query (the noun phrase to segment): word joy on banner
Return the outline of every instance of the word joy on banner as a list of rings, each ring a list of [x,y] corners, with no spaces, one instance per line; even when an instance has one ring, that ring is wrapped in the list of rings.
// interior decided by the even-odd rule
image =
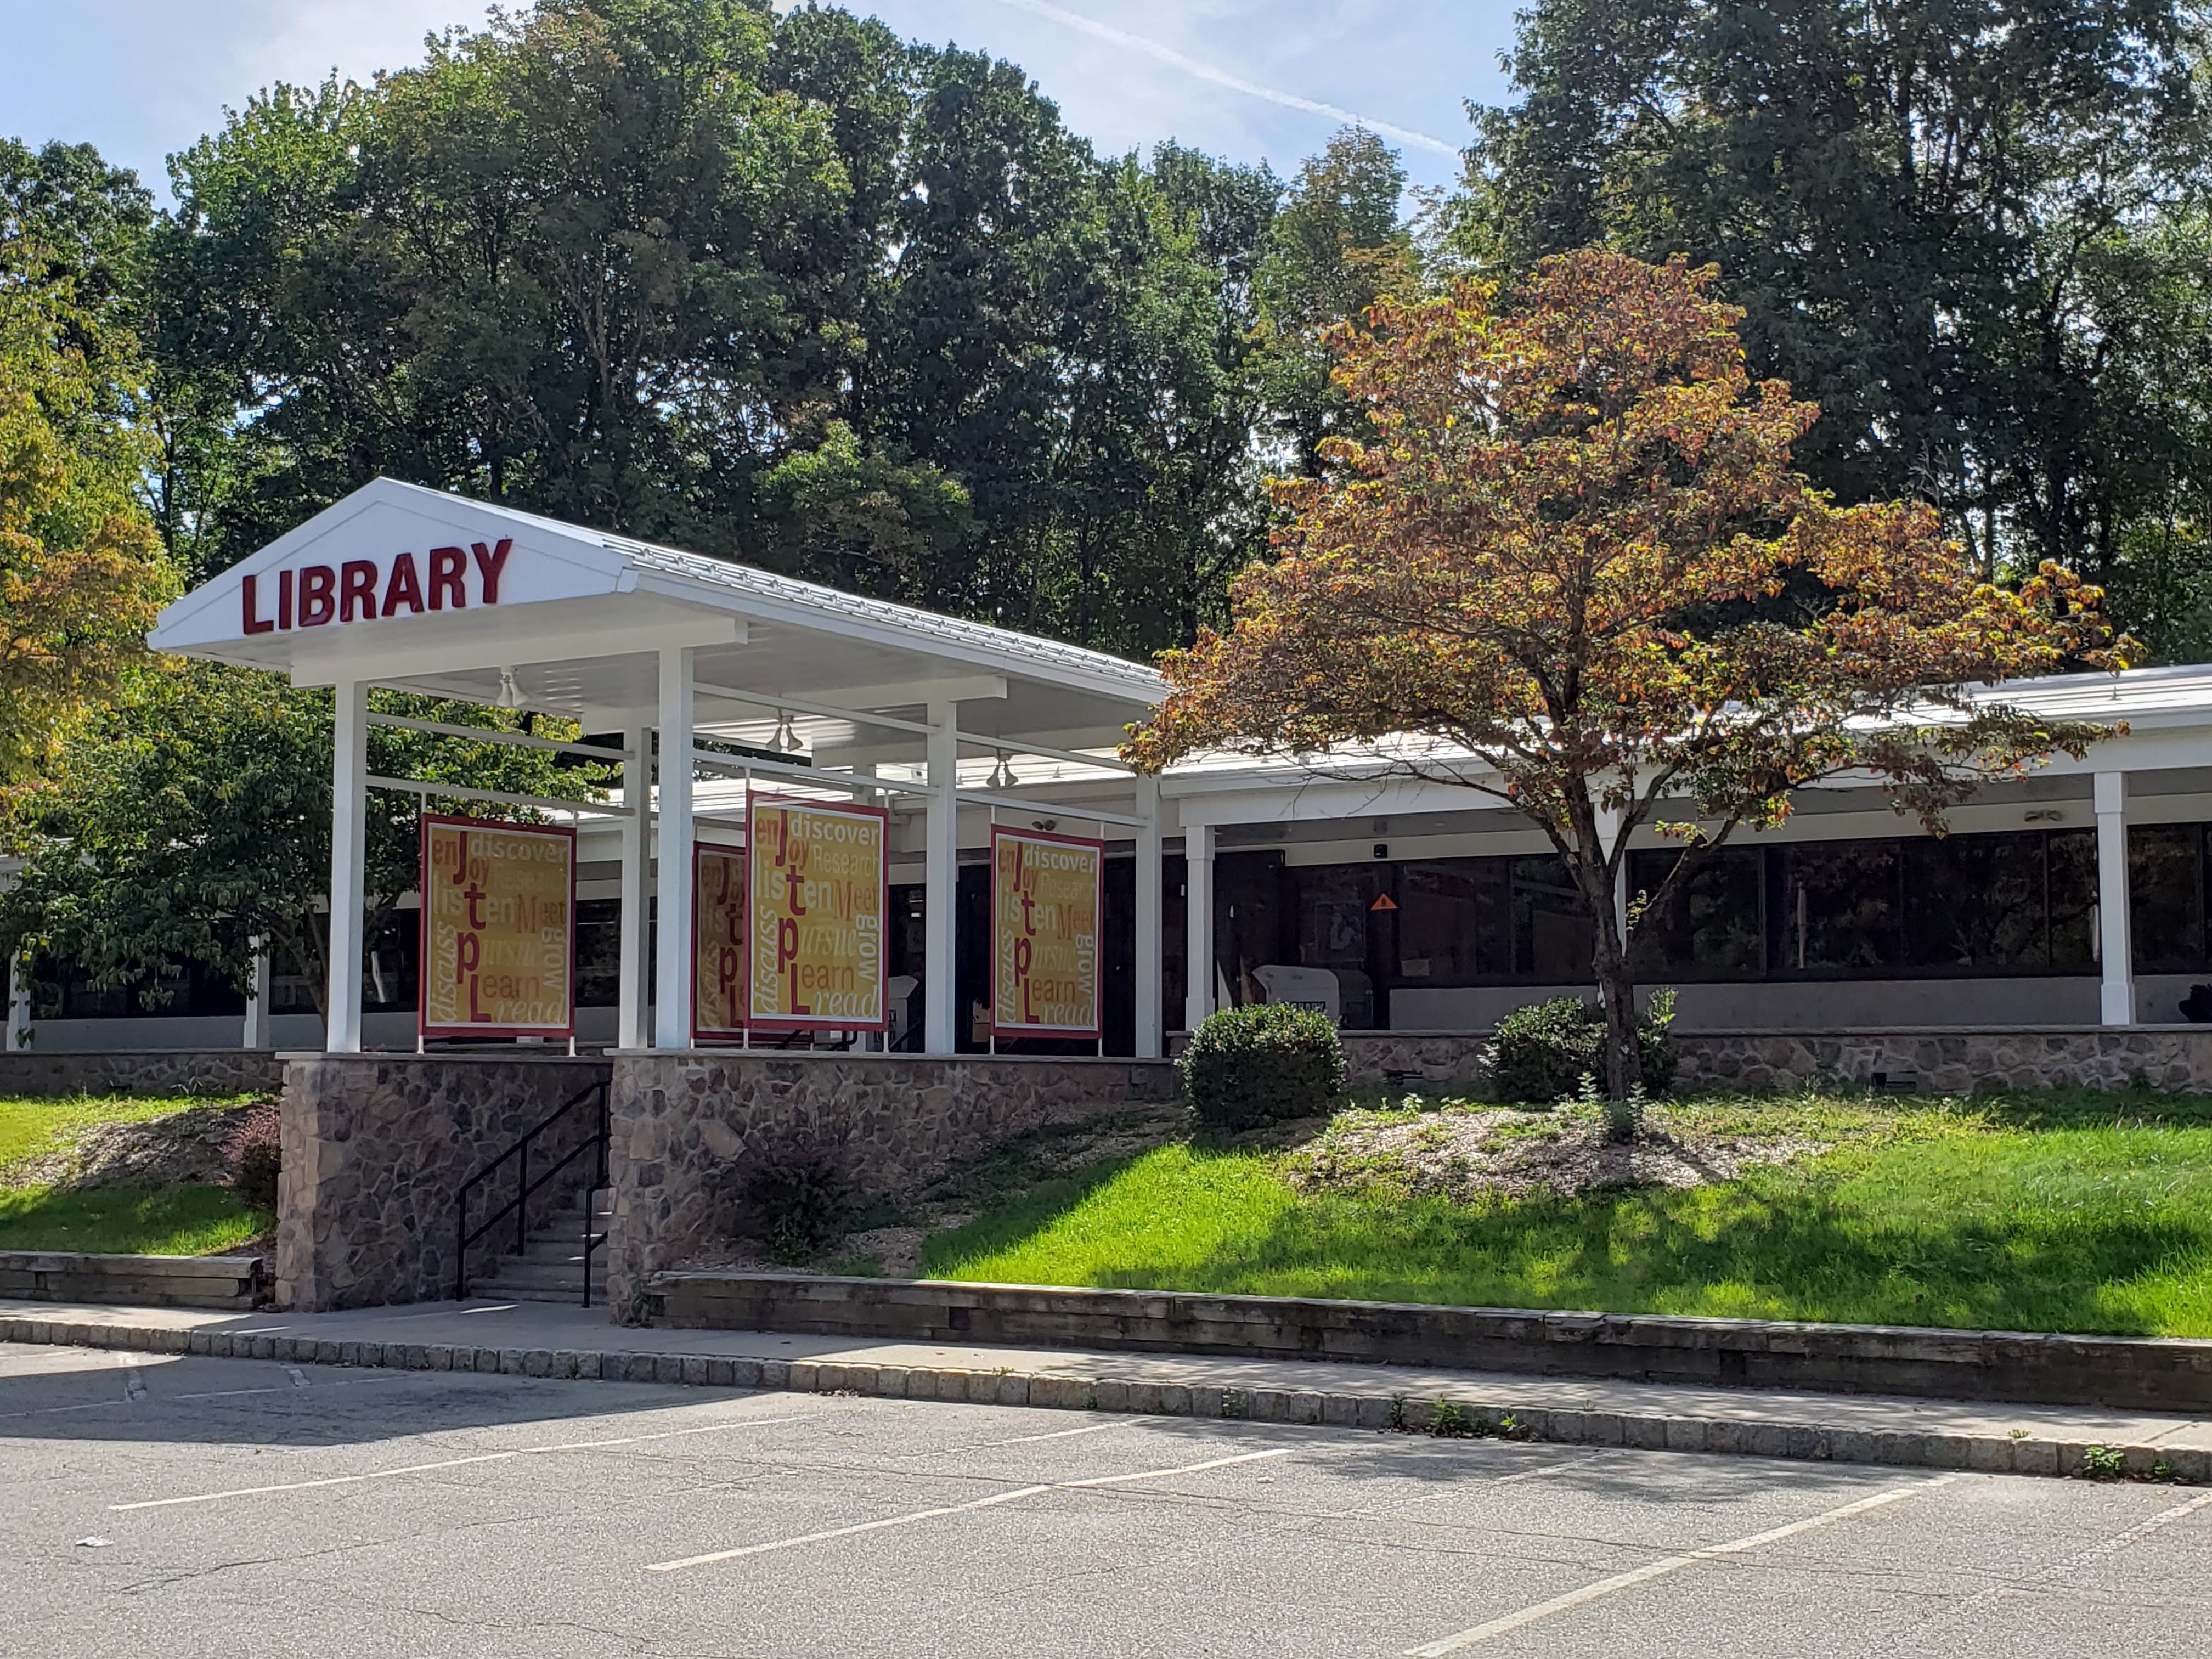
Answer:
[[[702,844],[695,844],[695,986],[692,1026],[694,1041],[742,1037],[745,1023],[746,945],[746,856],[743,850]]]
[[[420,1033],[426,1037],[574,1036],[574,830],[566,826],[531,826],[426,815],[422,820]]]
[[[1102,1033],[1097,984],[1104,850],[1103,842],[994,826],[991,846],[994,965],[992,1029],[995,1036],[1098,1037]]]
[[[749,981],[746,994],[747,1024],[783,1030],[887,1030],[884,954],[888,908],[888,811],[873,806],[756,795],[749,804],[747,819]]]
[[[250,635],[392,616],[467,608],[472,567],[480,605],[496,605],[513,541],[503,538],[495,543],[431,548],[420,565],[412,551],[400,551],[386,564],[373,559],[346,559],[335,566],[319,563],[277,571],[272,613],[264,616],[259,609],[264,597],[258,574],[245,574],[240,584],[243,633]]]

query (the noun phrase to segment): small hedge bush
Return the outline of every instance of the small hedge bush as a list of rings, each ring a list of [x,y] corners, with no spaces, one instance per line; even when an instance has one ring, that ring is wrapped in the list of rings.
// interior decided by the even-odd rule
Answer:
[[[765,1136],[746,1147],[737,1194],[741,1232],[762,1240],[770,1258],[783,1262],[803,1262],[842,1235],[852,1208],[850,1188],[839,1137],[823,1138],[802,1129]]]
[[[222,1146],[221,1153],[229,1171],[229,1184],[243,1203],[256,1210],[275,1212],[278,1204],[281,1162],[279,1109],[273,1103],[264,1102],[252,1105]]]
[[[1499,1020],[1493,1038],[1490,1069],[1494,1091],[1504,1101],[1547,1103],[1576,1096],[1585,1073],[1592,1077],[1602,1091],[1606,1076],[1604,1017],[1601,1005],[1570,998],[1524,1006]],[[1677,1066],[1669,1032],[1674,1000],[1671,990],[1654,994],[1649,1010],[1638,1023],[1643,1083],[1646,1094],[1656,1096],[1667,1091]]]
[[[1337,1032],[1326,1014],[1280,1003],[1223,1009],[1208,1016],[1199,1026],[1179,1064],[1184,1097],[1204,1125],[1232,1132],[1269,1121],[1317,1115],[1328,1111],[1343,1087],[1346,1065]]]

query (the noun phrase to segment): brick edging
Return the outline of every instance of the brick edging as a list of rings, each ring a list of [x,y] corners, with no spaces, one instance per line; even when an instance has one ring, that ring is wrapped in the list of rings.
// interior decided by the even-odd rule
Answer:
[[[2048,1476],[2080,1474],[2093,1444],[2120,1455],[2128,1476],[2148,1480],[2162,1461],[2179,1485],[2212,1482],[2212,1449],[1976,1434],[1865,1430],[1662,1413],[1568,1410],[1515,1404],[1510,1388],[1417,1401],[1401,1393],[1349,1394],[1219,1387],[1024,1371],[907,1367],[611,1350],[530,1349],[450,1344],[340,1340],[273,1332],[216,1332],[13,1316],[0,1320],[0,1341],[330,1365],[867,1395],[876,1397],[1461,1435],[1551,1443]]]

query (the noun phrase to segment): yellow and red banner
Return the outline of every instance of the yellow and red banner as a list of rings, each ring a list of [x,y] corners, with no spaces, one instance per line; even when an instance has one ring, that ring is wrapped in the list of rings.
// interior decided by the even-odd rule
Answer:
[[[756,796],[748,807],[750,971],[746,1000],[749,1024],[764,1028],[886,1030],[885,944],[888,907],[888,812],[872,806]]]
[[[425,815],[422,823],[420,1030],[425,1037],[528,1036],[569,1036],[574,1035],[574,831],[571,827],[514,824]]]
[[[1099,842],[996,827],[992,831],[993,989],[992,1030],[998,1036],[1100,1036],[1099,951],[1104,846]]]
[[[694,918],[696,949],[692,1029],[695,1040],[742,1037],[745,1021],[746,913],[746,854],[743,848],[695,844]]]

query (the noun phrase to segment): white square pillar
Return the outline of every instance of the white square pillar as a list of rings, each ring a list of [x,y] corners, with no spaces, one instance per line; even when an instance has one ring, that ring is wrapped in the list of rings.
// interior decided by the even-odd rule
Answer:
[[[654,1001],[654,1046],[666,1050],[691,1047],[693,961],[693,848],[694,647],[665,647],[659,653],[658,807],[658,991]]]
[[[1134,1052],[1138,1058],[1156,1059],[1164,1054],[1163,996],[1163,860],[1159,784],[1157,776],[1141,775],[1136,779],[1136,814],[1142,820],[1136,835],[1134,878]]]
[[[32,1041],[31,999],[27,954],[20,951],[10,960],[9,975],[9,1003],[4,1050],[11,1054],[27,1049]]]
[[[360,681],[341,681],[335,686],[334,755],[325,1049],[333,1054],[355,1054],[362,1050],[361,998],[363,960],[364,881],[367,800],[367,684]]]
[[[948,1056],[956,1052],[959,1014],[955,974],[957,877],[957,704],[934,702],[927,706],[927,783],[935,793],[926,799],[925,828],[924,1053]]]
[[[632,757],[623,763],[623,817],[620,830],[619,943],[617,1047],[635,1049],[647,1047],[651,1040],[647,998],[653,758],[653,729],[640,725],[625,732],[623,744]]]
[[[251,940],[253,951],[251,981],[242,1024],[241,1047],[247,1050],[264,1050],[274,1047],[270,1007],[272,988],[272,972],[267,938],[257,935]]]
[[[2095,773],[2094,785],[2098,838],[2098,953],[2101,969],[2100,1019],[2105,1025],[2128,1025],[2136,1022],[2132,965],[2130,889],[2124,805],[2126,774],[2118,772]]]
[[[1210,824],[1185,825],[1187,927],[1186,930],[1187,992],[1184,1015],[1185,1029],[1193,1032],[1213,1009],[1215,965],[1213,882],[1214,868],[1213,827]]]

